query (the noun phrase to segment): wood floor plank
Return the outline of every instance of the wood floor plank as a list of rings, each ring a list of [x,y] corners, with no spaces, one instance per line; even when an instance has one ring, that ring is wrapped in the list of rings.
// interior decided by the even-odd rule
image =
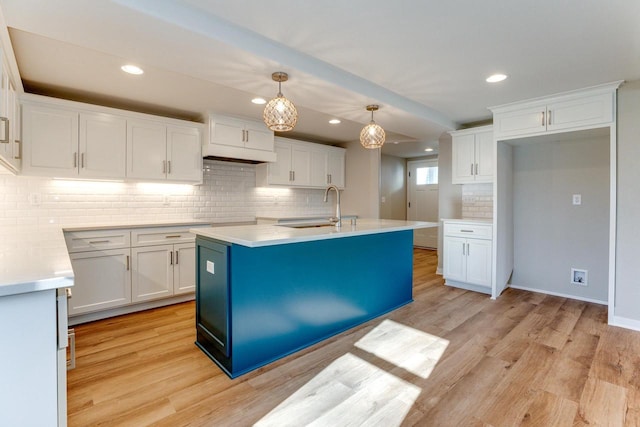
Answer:
[[[435,274],[437,259],[435,251],[414,250],[414,302],[399,309],[233,380],[227,376],[194,345],[194,302],[189,302],[76,326],[77,368],[68,372],[68,402],[69,426],[251,426],[278,410],[291,425],[302,425],[295,412],[308,407],[304,420],[339,427],[351,421],[354,425],[451,426],[497,427],[504,426],[603,425],[640,426],[640,333],[607,326],[606,306],[508,288],[497,301],[483,295],[443,285],[442,277]],[[417,344],[422,333],[448,342],[444,348]],[[382,327],[385,320],[397,323],[398,340]],[[347,357],[353,365],[345,375],[334,364]],[[413,371],[410,366],[429,367],[426,378]],[[389,348],[375,349],[376,339]]]

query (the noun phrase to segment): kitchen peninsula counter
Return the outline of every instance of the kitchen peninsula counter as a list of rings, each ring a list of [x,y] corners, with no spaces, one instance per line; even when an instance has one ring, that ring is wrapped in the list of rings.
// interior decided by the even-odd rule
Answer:
[[[334,226],[295,228],[279,225],[261,225],[195,229],[197,250],[196,315],[197,345],[232,378],[236,377],[412,302],[413,246],[413,230],[417,228],[436,227],[438,223],[369,219],[359,219],[353,227],[348,220],[339,229]]]

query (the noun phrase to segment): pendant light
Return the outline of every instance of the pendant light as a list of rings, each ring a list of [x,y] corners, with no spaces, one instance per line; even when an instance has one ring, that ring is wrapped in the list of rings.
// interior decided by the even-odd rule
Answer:
[[[363,128],[360,134],[360,141],[363,147],[370,149],[381,148],[385,141],[385,132],[383,128],[374,122],[373,117],[373,112],[379,109],[379,105],[368,105],[366,108],[367,111],[371,111],[371,122]]]
[[[263,119],[268,128],[274,131],[284,132],[293,130],[297,122],[298,116],[296,108],[293,103],[283,96],[281,92],[281,83],[288,80],[288,74],[283,72],[276,72],[272,74],[272,79],[278,82],[278,93],[276,97],[269,101],[265,107],[263,114]]]

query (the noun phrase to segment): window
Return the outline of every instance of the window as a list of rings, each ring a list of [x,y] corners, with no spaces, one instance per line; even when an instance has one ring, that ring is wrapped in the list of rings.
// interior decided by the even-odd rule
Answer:
[[[417,174],[416,179],[416,185],[431,185],[438,184],[438,166],[433,166],[431,167],[420,167],[416,169]]]

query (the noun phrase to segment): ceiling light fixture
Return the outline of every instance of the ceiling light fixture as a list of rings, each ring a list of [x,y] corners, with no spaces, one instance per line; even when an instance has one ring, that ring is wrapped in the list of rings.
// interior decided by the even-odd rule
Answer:
[[[126,65],[121,66],[121,70],[129,74],[137,75],[141,75],[145,72],[139,67],[135,65],[130,64],[126,64]]]
[[[375,122],[373,118],[373,112],[379,109],[379,105],[368,105],[366,108],[367,111],[371,111],[371,122],[363,128],[360,134],[360,141],[363,147],[370,149],[381,148],[385,141],[385,132],[383,128],[377,124]]]
[[[328,123],[333,124],[339,124],[342,122],[338,119],[332,119],[328,121],[330,122]]]
[[[264,98],[258,97],[251,99],[251,102],[258,105],[262,105],[266,104],[267,101]]]
[[[263,114],[263,119],[268,128],[274,131],[284,132],[293,130],[297,122],[298,116],[297,110],[293,103],[283,96],[281,89],[281,83],[288,80],[288,74],[283,72],[276,72],[272,74],[272,79],[278,82],[278,93],[276,97],[269,101],[265,107]]]
[[[427,152],[431,152],[435,150],[432,148],[427,148],[423,151]]]
[[[493,83],[504,81],[508,76],[504,74],[494,74],[486,78],[486,82]]]

